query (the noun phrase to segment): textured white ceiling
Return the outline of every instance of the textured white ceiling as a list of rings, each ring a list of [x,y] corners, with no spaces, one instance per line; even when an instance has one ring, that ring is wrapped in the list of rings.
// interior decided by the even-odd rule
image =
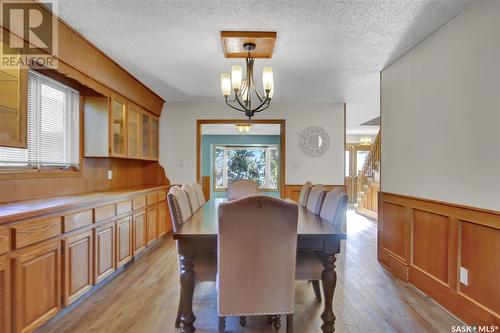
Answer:
[[[249,133],[239,133],[235,125],[236,124],[204,124],[201,129],[202,135],[280,135],[281,132],[279,124],[253,124]]]
[[[347,130],[352,134],[367,132],[358,125],[379,115],[379,71],[460,12],[471,0],[379,0],[350,1],[346,0],[259,0],[162,0],[59,0],[59,15],[78,31],[168,101],[217,101],[222,99],[220,92],[220,73],[226,71],[239,60],[224,59],[220,41],[220,30],[267,30],[279,32],[273,59],[256,62],[256,70],[259,74],[263,65],[273,66],[275,75],[275,102],[318,102],[347,103]]]

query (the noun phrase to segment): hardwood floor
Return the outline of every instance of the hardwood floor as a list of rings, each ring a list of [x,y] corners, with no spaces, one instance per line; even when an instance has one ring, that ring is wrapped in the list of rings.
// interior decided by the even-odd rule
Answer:
[[[338,282],[335,294],[334,309],[336,316],[336,332],[450,332],[452,325],[462,324],[428,299],[403,282],[391,276],[376,260],[376,224],[349,209],[347,222],[348,228],[348,238],[337,263]],[[173,327],[177,309],[179,289],[178,282],[178,268],[175,244],[169,237],[139,261],[131,265],[120,275],[85,300],[62,318],[57,318],[39,329],[37,333],[82,333],[119,332],[156,333],[179,332]],[[319,316],[322,311],[322,304],[316,303],[310,283],[302,282],[296,284],[296,307],[294,317],[294,331],[301,333],[318,332],[321,322]],[[195,324],[198,332],[217,332],[217,302],[214,284],[207,283],[196,286],[193,308],[197,317]],[[264,318],[248,318],[247,328],[240,328],[238,318],[227,318],[226,332],[272,332]]]

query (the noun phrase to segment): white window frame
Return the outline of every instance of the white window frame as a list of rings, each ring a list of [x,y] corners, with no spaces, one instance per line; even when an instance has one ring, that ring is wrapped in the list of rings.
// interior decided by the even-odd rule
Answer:
[[[223,191],[227,190],[228,184],[228,151],[233,150],[265,150],[265,168],[264,172],[265,176],[265,185],[263,186],[259,185],[259,190],[268,191],[280,191],[280,177],[278,173],[276,184],[276,187],[270,187],[271,179],[270,175],[271,171],[271,151],[276,151],[278,154],[278,169],[280,173],[281,171],[279,163],[281,163],[279,155],[280,154],[279,145],[274,144],[264,145],[233,145],[213,144],[213,159],[211,167],[212,166],[214,178],[213,183],[214,191]],[[216,172],[215,168],[216,164],[216,153],[217,149],[223,149],[223,186],[218,188],[216,181]]]
[[[27,149],[20,148],[0,147],[0,172],[19,172],[38,171],[59,169],[70,170],[80,170],[81,155],[80,142],[80,100],[79,92],[53,79],[39,73],[33,70],[29,70],[28,77],[28,106],[27,115],[28,119],[27,144]],[[42,151],[41,144],[41,119],[42,115],[41,98],[41,88],[43,84],[55,89],[61,91],[65,94],[65,98],[64,102],[66,106],[64,117],[65,127],[63,143],[66,155],[64,161],[56,162],[42,161],[40,156]],[[10,152],[13,155],[18,154],[18,156],[26,154],[26,160],[19,159],[15,161],[2,161],[2,149],[7,156]]]

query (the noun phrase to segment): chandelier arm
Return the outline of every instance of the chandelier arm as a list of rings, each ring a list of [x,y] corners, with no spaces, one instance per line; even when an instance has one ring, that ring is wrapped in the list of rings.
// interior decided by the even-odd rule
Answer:
[[[262,96],[260,92],[255,85],[255,81],[253,75],[253,63],[251,69],[249,76],[251,76],[251,81],[253,89],[254,90],[256,95],[260,102],[263,102],[265,100],[263,96]]]
[[[240,112],[242,112],[246,113],[246,110],[242,110],[230,104],[227,98],[226,97],[225,101],[228,106]]]
[[[252,111],[249,108],[244,105],[243,104],[240,100],[237,94],[235,94],[235,98],[238,103],[245,111],[241,111],[243,112]]]
[[[268,98],[265,98],[267,99],[263,101],[259,106],[252,110],[252,112],[260,112],[264,110],[269,107]],[[268,103],[267,104],[267,106],[265,108],[261,109],[266,103]]]

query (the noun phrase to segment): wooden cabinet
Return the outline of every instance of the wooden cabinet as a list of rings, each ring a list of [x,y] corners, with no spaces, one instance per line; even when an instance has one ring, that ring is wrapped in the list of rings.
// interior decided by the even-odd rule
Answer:
[[[110,124],[110,128],[111,150],[111,156],[118,157],[127,157],[126,144],[126,103],[117,97],[113,96],[111,100]]]
[[[158,218],[157,225],[158,237],[160,237],[167,233],[167,203],[164,201],[158,203]]]
[[[59,310],[61,306],[61,247],[59,239],[40,245],[28,247],[13,254],[12,264],[13,298],[13,304],[14,314],[13,318],[14,332],[30,332],[45,322],[56,314]]]
[[[92,231],[88,230],[66,238],[63,241],[63,298],[64,306],[68,306],[83,295],[92,288],[92,274],[93,270],[92,265],[93,242]]]
[[[127,157],[130,158],[140,158],[141,140],[141,110],[136,106],[132,104],[129,104],[127,116],[127,148],[128,152]]]
[[[147,113],[143,112],[141,115],[141,158],[144,159],[149,159],[150,155],[150,128],[149,121],[150,117]]]
[[[10,267],[8,255],[0,255],[0,333],[6,333],[10,332],[10,310],[11,306],[10,295]]]
[[[84,121],[84,157],[108,157],[110,153],[109,141],[109,105],[110,101],[108,97],[92,96],[84,96],[83,99]]]
[[[147,208],[147,218],[146,216],[147,224],[147,245],[149,245],[155,241],[156,241],[157,237],[157,210],[156,206],[152,206]]]
[[[134,256],[138,255],[145,249],[146,245],[146,216],[145,211],[140,211],[133,215],[132,225],[133,229],[133,252]]]
[[[132,259],[132,217],[128,216],[116,222],[116,241],[117,245],[116,248],[117,256],[116,260],[117,264],[117,269],[123,265],[128,262]]]
[[[115,223],[111,222],[99,227],[97,227],[94,231],[94,284],[97,284],[103,280],[115,271]]]
[[[27,148],[27,87],[28,77],[27,70],[18,68],[9,69],[5,68],[0,68],[0,146],[23,148]],[[3,45],[0,46],[3,50]]]
[[[149,158],[152,160],[158,160],[159,158],[159,119],[153,116],[150,116],[150,123],[149,121],[150,129],[150,154]]]

